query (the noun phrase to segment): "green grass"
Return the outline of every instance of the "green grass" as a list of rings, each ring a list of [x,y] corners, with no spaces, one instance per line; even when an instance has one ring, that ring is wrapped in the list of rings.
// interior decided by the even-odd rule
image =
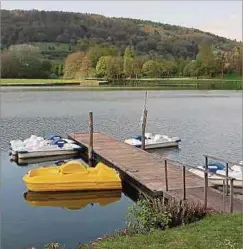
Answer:
[[[242,249],[242,216],[241,212],[236,214],[220,214],[209,216],[198,222],[188,225],[163,231],[155,231],[149,234],[132,236],[122,236],[104,240],[96,244],[95,248],[100,249],[114,249],[112,248],[121,249],[160,249]],[[88,245],[81,248],[89,248]]]
[[[137,79],[135,78],[131,79],[127,79],[127,81],[135,81],[139,80],[144,81],[166,81],[170,80],[187,81],[228,81],[226,80],[232,81],[234,80],[239,81],[237,80],[242,80],[242,76],[236,75],[231,75],[227,76],[224,76],[223,80],[220,76],[220,78],[200,78],[199,76],[198,80],[196,77],[176,77],[166,78],[168,77],[160,78],[141,78]]]
[[[98,81],[94,80],[77,80],[73,79],[69,80],[65,79],[1,79],[0,81],[0,85],[6,84],[7,85],[11,85],[24,84],[28,85],[43,84],[43,85],[48,84],[58,84],[63,85],[61,84],[78,83],[85,83],[83,84],[90,83],[95,83]]]
[[[189,78],[191,79],[179,78],[171,78],[169,79],[142,79],[120,80],[115,80],[111,81],[110,85],[113,86],[122,86],[145,87],[157,87],[175,89],[185,89],[190,90],[190,89],[213,90],[241,90],[242,88],[242,81],[238,80],[233,80],[211,79],[197,79]]]
[[[242,76],[233,74],[229,74],[231,75],[224,75],[224,79],[227,80],[241,80],[242,82]]]
[[[201,79],[197,80],[195,79],[179,78],[177,79],[171,78],[169,79],[142,79],[120,80],[115,80],[110,82],[109,85],[104,85],[98,86],[98,80],[79,80],[71,79],[73,80],[57,79],[1,79],[0,85],[15,86],[21,85],[32,86],[49,86],[46,84],[50,84],[60,86],[64,84],[75,84],[79,85],[80,82],[82,86],[90,87],[94,87],[100,90],[159,90],[174,90],[172,89],[181,90],[237,90],[242,90],[242,81],[238,80],[206,79]]]
[[[1,79],[1,84],[15,84],[19,83],[24,84],[36,84],[43,83],[41,84],[56,83],[63,83],[80,82],[76,80],[71,80],[55,79]]]

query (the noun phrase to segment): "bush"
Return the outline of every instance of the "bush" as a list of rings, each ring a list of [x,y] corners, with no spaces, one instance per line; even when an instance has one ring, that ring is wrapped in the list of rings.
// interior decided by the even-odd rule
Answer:
[[[170,221],[171,218],[169,213],[163,212],[159,212],[155,209],[150,201],[144,199],[138,201],[128,209],[127,219],[127,223],[128,231],[131,233],[146,233],[151,231],[151,230],[160,228],[161,229],[165,229],[168,225]]]
[[[45,245],[44,249],[66,249],[66,248],[64,245],[63,247],[58,243],[50,243],[46,245]]]
[[[146,233],[150,232],[155,229],[159,229],[164,230],[164,229],[190,223],[201,219],[207,215],[211,210],[205,209],[203,205],[198,203],[193,203],[185,201],[180,202],[171,200],[166,205],[161,199],[157,199],[152,201],[147,199],[141,199],[132,205],[129,209],[127,215],[127,222],[128,232],[133,234],[136,233]]]
[[[211,209],[205,209],[204,205],[198,202],[199,203],[184,201],[180,201],[171,200],[166,204],[165,205],[161,199],[158,199],[153,202],[153,207],[156,211],[154,212],[159,213],[167,213],[171,216],[170,222],[167,227],[174,227],[180,225],[188,224],[199,220],[205,217],[207,214],[215,212],[217,212]]]

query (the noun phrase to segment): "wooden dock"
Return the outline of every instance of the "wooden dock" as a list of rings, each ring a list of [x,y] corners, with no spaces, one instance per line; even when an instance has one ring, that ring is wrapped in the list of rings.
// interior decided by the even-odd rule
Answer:
[[[185,169],[186,168],[166,160],[166,166],[163,160],[158,158],[147,152],[117,140],[114,138],[98,132],[94,132],[93,135],[93,154],[95,159],[99,160],[116,169],[121,173],[121,177],[128,180],[128,181],[149,194],[154,197],[162,196],[166,198],[173,198],[182,200],[186,198],[189,201],[205,203],[205,190],[204,192],[205,181],[201,178]],[[207,207],[215,209],[222,212],[237,211],[242,211],[242,203],[241,201],[230,196],[224,196],[223,194],[209,186],[207,189]],[[88,150],[90,138],[90,133],[70,133],[68,137],[74,140],[79,144],[83,146]]]

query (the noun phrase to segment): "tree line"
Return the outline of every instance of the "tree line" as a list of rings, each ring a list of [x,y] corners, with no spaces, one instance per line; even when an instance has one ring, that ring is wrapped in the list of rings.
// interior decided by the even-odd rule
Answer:
[[[33,10],[29,11],[17,10],[10,11],[1,9],[1,77],[6,78],[55,78],[59,77],[72,78],[83,78],[91,76],[110,78],[128,78],[184,76],[211,77],[232,73],[241,74],[242,54],[242,43],[234,41],[195,29],[135,19],[123,18],[108,18],[102,15],[53,11],[43,11]]]
[[[172,77],[177,76],[200,77],[205,77],[210,78],[218,76],[222,77],[226,74],[233,74],[242,75],[242,48],[236,47],[230,51],[224,52],[209,44],[204,43],[199,46],[199,52],[194,61],[187,57],[186,59],[181,57],[177,58],[166,59],[158,56],[154,57],[149,55],[145,56],[137,56],[134,47],[128,46],[125,50],[124,55],[119,55],[118,51],[114,48],[95,46],[86,51],[77,51],[67,56],[64,67],[64,78],[71,79],[80,79],[90,77],[99,77],[109,79],[134,78],[149,77],[149,78]]]
[[[59,63],[54,61],[46,60],[41,53],[40,49],[38,47],[26,44],[22,44],[18,45],[11,45],[8,50],[1,52],[1,78],[32,78],[36,79],[54,78],[61,77],[63,74],[63,70],[64,66],[63,63]]]
[[[54,78],[63,77],[66,79],[83,79],[89,77],[94,77],[110,79],[139,78],[182,77],[204,77],[209,78],[221,76],[222,77],[226,74],[232,74],[242,75],[242,47],[235,47],[231,50],[227,51],[223,51],[214,46],[207,43],[204,43],[199,46],[199,51],[195,59],[179,57],[175,58],[173,57],[169,59],[162,56],[139,55],[133,46],[127,46],[123,54],[116,46],[105,46],[97,44],[85,51],[77,51],[68,55],[64,62],[45,59],[43,55],[38,47],[26,44],[14,45],[10,46],[9,49],[1,53],[1,78]]]

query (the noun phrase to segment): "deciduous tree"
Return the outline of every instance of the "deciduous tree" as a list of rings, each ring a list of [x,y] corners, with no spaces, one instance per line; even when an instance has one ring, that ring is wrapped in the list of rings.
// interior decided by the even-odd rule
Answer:
[[[90,57],[88,57],[90,56],[86,54],[83,59],[81,64],[80,73],[78,72],[77,71],[76,78],[80,78],[81,75],[81,77],[83,76],[84,78],[88,77],[91,71],[92,67],[92,61]]]
[[[66,61],[65,59],[64,72],[64,78],[67,79],[74,79],[76,76],[77,72],[80,72],[81,65],[83,60],[85,56],[85,53],[83,52],[76,52],[67,56]]]

